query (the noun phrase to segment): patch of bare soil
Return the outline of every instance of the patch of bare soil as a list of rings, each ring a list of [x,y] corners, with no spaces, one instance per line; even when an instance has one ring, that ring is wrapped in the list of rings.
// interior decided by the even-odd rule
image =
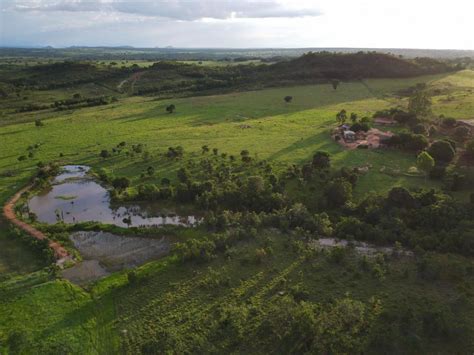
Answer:
[[[32,186],[31,185],[22,189],[15,194],[5,205],[3,209],[3,212],[6,219],[19,228],[26,232],[34,238],[39,240],[43,240],[48,239],[43,233],[32,226],[18,219],[15,214],[14,209],[16,203],[21,197],[23,193],[29,190]],[[71,259],[70,255],[65,248],[58,243],[53,241],[49,240],[49,247],[53,250],[55,257],[57,260],[58,265],[62,265],[65,261]]]
[[[83,284],[102,278],[112,272],[135,267],[164,256],[168,254],[170,250],[170,242],[165,238],[159,239],[116,235],[104,232],[77,232],[70,235],[70,239],[81,254],[84,260],[71,268],[63,271],[62,276],[74,283]]]
[[[364,146],[369,149],[376,149],[382,147],[384,140],[390,138],[394,134],[390,131],[382,131],[376,128],[372,128],[366,132],[361,131],[356,133],[356,138],[352,141],[347,141],[338,134],[334,135],[334,139],[337,135],[342,138],[337,141],[338,143],[347,149],[355,149],[360,146]]]

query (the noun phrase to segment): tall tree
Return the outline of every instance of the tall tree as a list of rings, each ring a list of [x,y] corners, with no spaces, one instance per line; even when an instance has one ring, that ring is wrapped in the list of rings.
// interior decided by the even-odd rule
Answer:
[[[414,93],[409,99],[408,108],[409,112],[418,116],[427,116],[431,114],[431,109],[432,103],[430,98],[426,92],[419,90]]]
[[[417,168],[425,172],[425,176],[429,174],[429,173],[433,168],[435,164],[435,161],[431,155],[425,151],[423,151],[418,155],[417,160]]]

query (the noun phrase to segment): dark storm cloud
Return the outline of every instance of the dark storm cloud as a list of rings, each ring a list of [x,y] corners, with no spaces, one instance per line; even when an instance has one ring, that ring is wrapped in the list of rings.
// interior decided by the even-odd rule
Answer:
[[[322,15],[319,11],[313,8],[303,8],[293,9],[274,0],[259,1],[243,0],[238,1],[224,0],[207,0],[203,1],[195,0],[140,1],[97,1],[69,0],[55,1],[47,0],[45,1],[18,1],[10,2],[9,9],[19,11],[39,11],[88,12],[115,12],[152,17],[159,17],[185,21],[191,21],[206,18],[220,19],[237,18],[289,18]]]

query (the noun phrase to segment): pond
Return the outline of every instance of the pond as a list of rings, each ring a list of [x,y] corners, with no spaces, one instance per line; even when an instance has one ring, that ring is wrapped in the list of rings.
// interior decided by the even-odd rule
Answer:
[[[35,214],[40,222],[52,224],[61,221],[68,223],[72,223],[93,221],[125,227],[130,226],[154,226],[169,225],[192,226],[199,222],[195,216],[182,216],[175,214],[163,214],[158,205],[141,205],[137,204],[112,207],[108,190],[101,185],[87,174],[90,168],[86,166],[76,165],[68,165],[63,167],[62,173],[53,179],[52,187],[31,198],[28,203],[29,210]]]

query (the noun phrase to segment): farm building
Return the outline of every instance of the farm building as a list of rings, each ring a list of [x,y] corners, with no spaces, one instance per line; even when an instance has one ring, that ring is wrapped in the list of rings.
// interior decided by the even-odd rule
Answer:
[[[344,132],[343,130],[343,137],[345,141],[351,142],[355,141],[356,137],[356,133],[353,131],[349,130],[345,130]]]

